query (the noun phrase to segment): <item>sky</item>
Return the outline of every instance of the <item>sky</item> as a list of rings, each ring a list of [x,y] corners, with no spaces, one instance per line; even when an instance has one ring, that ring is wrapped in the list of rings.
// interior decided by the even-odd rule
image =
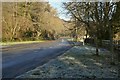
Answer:
[[[57,10],[58,14],[58,15],[60,19],[69,20],[69,16],[66,14],[66,10],[64,9],[62,4],[63,0],[58,0],[60,1],[54,0],[48,0],[49,4],[54,8]],[[66,0],[64,0],[64,1],[65,1]]]

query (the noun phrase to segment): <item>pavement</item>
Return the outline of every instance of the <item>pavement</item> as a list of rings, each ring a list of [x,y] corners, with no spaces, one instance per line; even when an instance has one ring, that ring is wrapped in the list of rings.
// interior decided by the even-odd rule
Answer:
[[[37,67],[46,63],[52,59],[53,59],[62,54],[66,51],[70,49],[71,47],[71,46],[67,40],[66,38],[63,38],[53,41],[42,42],[38,43],[24,44],[14,45],[6,47],[3,47],[2,50],[2,78],[14,78],[24,73]]]

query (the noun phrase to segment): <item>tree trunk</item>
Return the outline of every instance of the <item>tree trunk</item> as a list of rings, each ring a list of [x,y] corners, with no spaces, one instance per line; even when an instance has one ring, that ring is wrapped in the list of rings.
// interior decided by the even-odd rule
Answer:
[[[98,39],[96,35],[95,39],[96,47],[96,55],[98,56],[99,55],[98,44]]]
[[[88,34],[88,31],[86,27],[85,35],[87,40],[88,35],[87,37]]]
[[[109,29],[110,41],[110,50],[112,55],[111,62],[113,65],[114,63],[114,50],[113,47],[114,49],[113,44],[113,30],[111,25],[110,24],[109,22]]]
[[[77,42],[78,41],[78,37],[77,30],[77,25],[76,27],[75,35],[76,41]]]

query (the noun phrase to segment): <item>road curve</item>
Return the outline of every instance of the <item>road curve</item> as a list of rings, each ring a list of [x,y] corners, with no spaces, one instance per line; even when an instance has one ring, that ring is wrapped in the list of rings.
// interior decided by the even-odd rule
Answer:
[[[64,39],[60,39],[55,41],[51,41],[39,43],[26,44],[16,45],[4,48],[2,52],[2,77],[5,78],[14,78],[24,73],[37,67],[38,66],[42,65],[47,62],[51,59],[52,59],[62,54],[66,51],[71,48],[71,47],[67,41],[66,38],[62,38]]]

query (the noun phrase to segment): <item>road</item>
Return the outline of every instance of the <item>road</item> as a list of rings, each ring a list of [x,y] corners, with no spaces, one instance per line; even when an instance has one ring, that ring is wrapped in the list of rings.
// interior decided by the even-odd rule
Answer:
[[[54,41],[50,41],[38,43],[24,44],[15,45],[4,48],[3,47],[2,54],[2,77],[5,78],[14,78],[24,73],[37,67],[37,66],[44,65],[42,64],[46,63],[52,59],[53,59],[58,56],[62,54],[66,51],[71,48],[70,44],[68,43],[66,38],[62,38],[64,39],[59,39]]]

